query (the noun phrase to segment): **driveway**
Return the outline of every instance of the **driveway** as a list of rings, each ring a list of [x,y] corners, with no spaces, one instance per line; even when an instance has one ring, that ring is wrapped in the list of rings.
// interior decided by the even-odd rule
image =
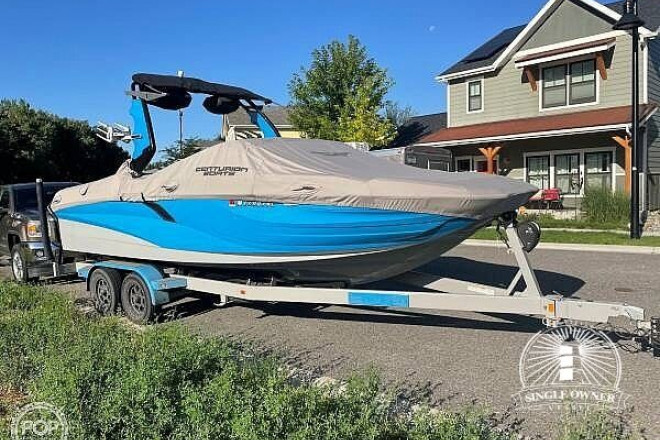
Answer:
[[[457,408],[473,402],[487,406],[509,424],[522,418],[522,433],[547,433],[546,429],[554,430],[555,417],[546,413],[525,414],[516,412],[511,398],[521,387],[518,371],[519,360],[526,343],[541,327],[538,319],[506,315],[377,310],[365,308],[290,304],[234,303],[222,308],[202,308],[198,302],[191,301],[176,306],[182,323],[203,334],[229,336],[252,340],[265,347],[286,353],[292,362],[316,373],[339,378],[374,367],[386,381],[418,389],[436,403],[449,408]],[[660,315],[660,256],[564,251],[536,250],[530,256],[543,290],[582,299],[626,302],[643,307],[652,315]],[[628,395],[629,417],[652,437],[660,437],[660,360],[652,358],[649,353],[637,353],[624,343],[620,350],[623,370],[620,390]],[[505,285],[515,272],[513,258],[502,248],[460,246],[425,269],[462,279]],[[81,283],[64,283],[56,286],[82,294]]]

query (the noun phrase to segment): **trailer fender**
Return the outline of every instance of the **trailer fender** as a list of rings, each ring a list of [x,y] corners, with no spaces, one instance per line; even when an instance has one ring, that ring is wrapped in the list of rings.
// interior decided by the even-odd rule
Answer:
[[[106,260],[82,266],[78,268],[78,275],[85,280],[89,291],[89,279],[92,272],[96,269],[102,267],[114,269],[126,272],[134,273],[142,278],[149,290],[151,301],[153,305],[159,305],[166,304],[172,301],[173,296],[170,291],[173,289],[181,289],[186,287],[186,281],[178,278],[171,278],[164,275],[157,267],[147,264],[121,261],[111,260]]]

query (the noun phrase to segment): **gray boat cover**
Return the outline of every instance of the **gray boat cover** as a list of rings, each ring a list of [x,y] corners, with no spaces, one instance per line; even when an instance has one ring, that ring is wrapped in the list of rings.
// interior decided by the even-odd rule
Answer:
[[[455,173],[421,169],[391,162],[335,141],[275,138],[277,139],[250,139],[221,142],[152,174],[134,176],[126,163],[114,175],[98,181],[62,190],[55,196],[52,205],[54,211],[73,205],[107,201],[152,201],[197,198],[214,198],[250,201],[350,206],[425,213],[433,213],[482,219],[513,210],[527,202],[538,189],[524,182],[504,177],[474,173]]]

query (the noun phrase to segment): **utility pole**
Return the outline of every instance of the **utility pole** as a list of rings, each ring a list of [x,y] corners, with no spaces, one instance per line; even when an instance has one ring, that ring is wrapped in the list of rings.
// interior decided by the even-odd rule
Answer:
[[[641,236],[640,211],[639,176],[640,170],[643,166],[643,158],[640,146],[639,137],[639,45],[640,41],[639,32],[639,27],[644,26],[644,21],[639,18],[638,13],[638,0],[626,0],[622,17],[613,27],[614,30],[632,31],[632,134],[631,138],[632,146],[631,198],[630,211],[630,237],[638,240]]]

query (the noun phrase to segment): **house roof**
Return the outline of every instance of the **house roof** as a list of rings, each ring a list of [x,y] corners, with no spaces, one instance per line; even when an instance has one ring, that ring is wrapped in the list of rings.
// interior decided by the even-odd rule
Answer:
[[[272,121],[275,126],[290,126],[292,125],[289,119],[289,108],[285,106],[271,105],[264,106],[263,111],[266,116]],[[230,127],[231,126],[253,126],[249,116],[245,110],[240,107],[238,110],[225,116]]]
[[[440,76],[471,70],[476,68],[488,66],[494,62],[499,56],[515,39],[523,30],[527,26],[522,25],[506,29],[495,36],[469,54],[458,62],[441,73]]]
[[[448,128],[437,131],[420,140],[419,145],[434,144],[475,144],[498,140],[510,140],[529,137],[539,137],[550,136],[554,132],[567,131],[578,132],[582,129],[589,129],[600,126],[604,129],[613,129],[627,125],[631,120],[631,111],[629,106],[618,107],[537,117],[510,120]],[[645,104],[640,106],[640,116],[643,121],[657,110],[657,104]]]
[[[447,127],[447,113],[437,113],[435,114],[423,115],[411,117],[408,121],[398,128],[396,138],[389,144],[387,148],[393,148],[402,147],[414,144],[424,137],[430,134]]]
[[[517,38],[528,25],[522,25],[506,29],[486,42],[462,59],[441,73],[438,77],[454,74],[492,65],[516,38]],[[660,26],[660,2],[656,0],[640,0],[639,5],[639,15],[645,22],[646,29],[657,30]],[[620,0],[615,2],[603,5],[617,13],[621,14],[625,0]]]

